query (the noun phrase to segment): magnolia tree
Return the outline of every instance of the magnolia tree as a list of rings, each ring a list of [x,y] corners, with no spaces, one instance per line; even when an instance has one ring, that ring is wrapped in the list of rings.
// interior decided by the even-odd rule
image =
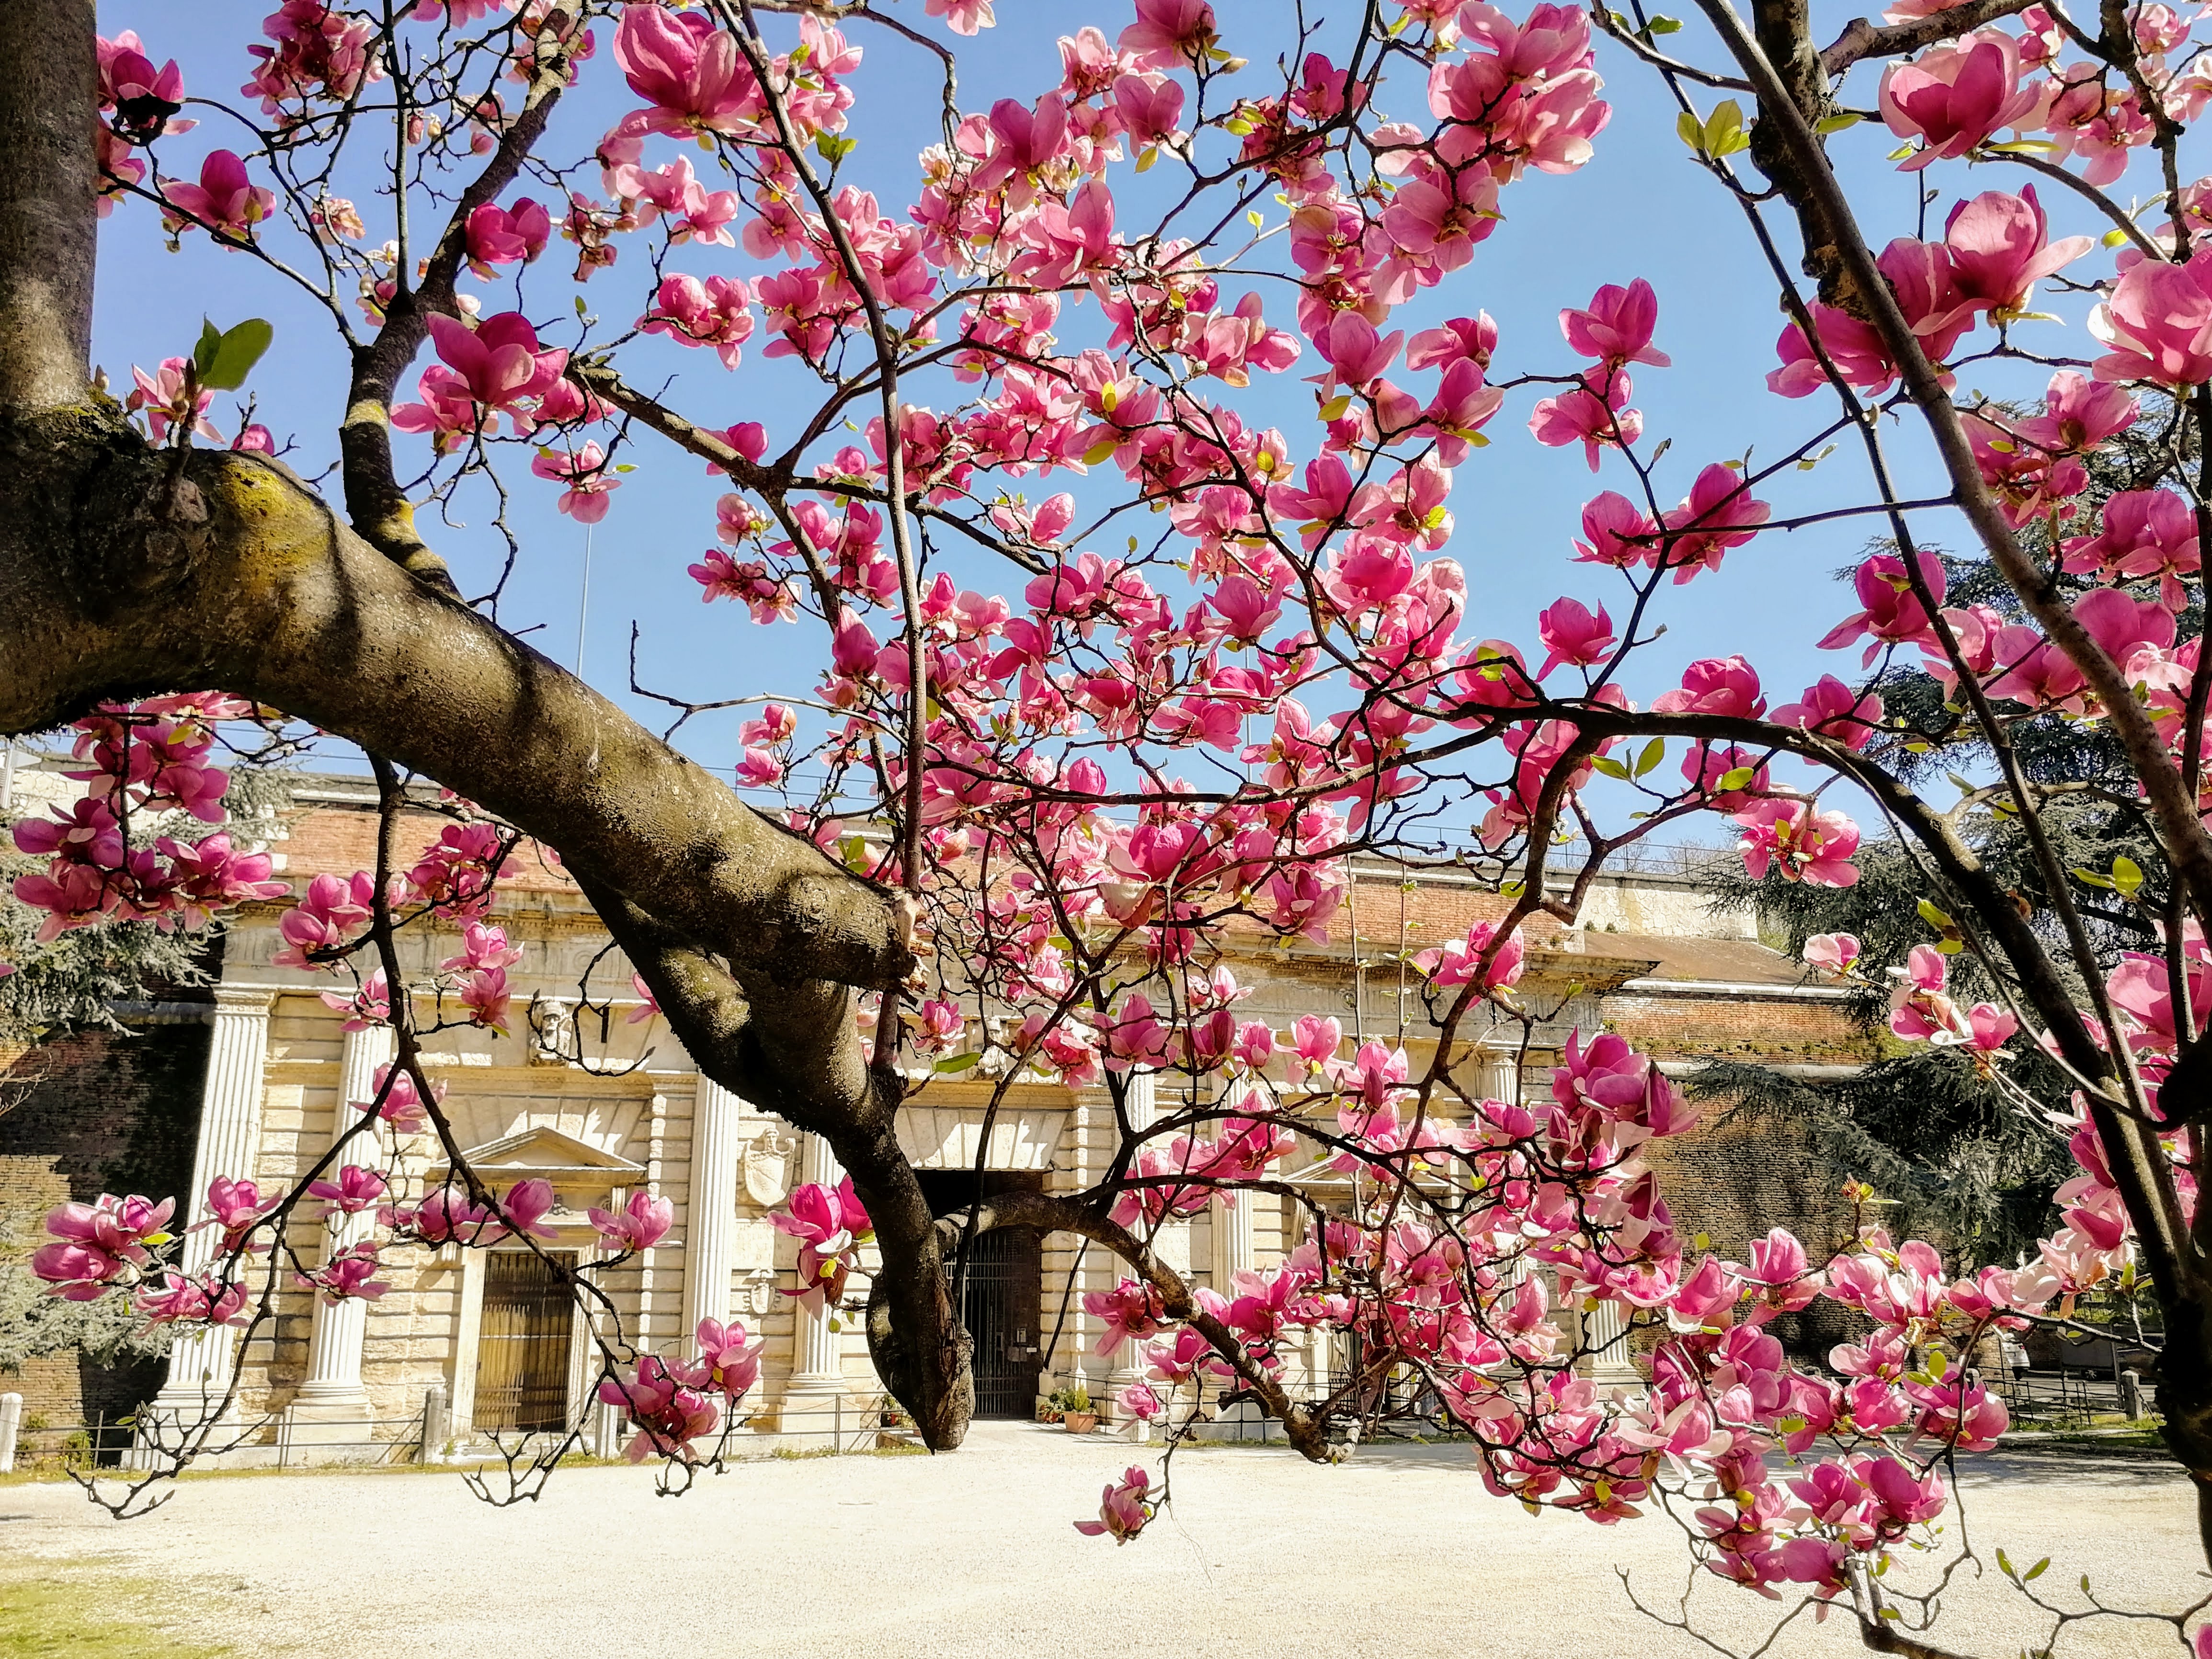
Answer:
[[[128,1297],[147,1321],[255,1326],[293,1279],[331,1298],[377,1296],[407,1247],[540,1237],[550,1193],[492,1190],[461,1157],[418,1040],[441,1021],[504,1028],[515,953],[488,916],[525,840],[559,859],[596,908],[659,1017],[708,1076],[823,1138],[850,1179],[800,1189],[777,1224],[802,1242],[798,1294],[864,1306],[877,1370],[938,1450],[968,1426],[969,1345],[956,1283],[978,1232],[1022,1224],[1079,1235],[1125,1264],[1119,1286],[1085,1299],[1148,1379],[1116,1402],[1170,1443],[1226,1402],[1277,1418],[1317,1462],[1416,1411],[1470,1442],[1492,1492],[1604,1522],[1672,1514],[1698,1568],[1784,1604],[1779,1618],[1844,1607],[1870,1647],[1935,1653],[1933,1579],[1885,1571],[1952,1503],[1955,1453],[1988,1448],[2008,1425],[1969,1361],[1996,1332],[2077,1321],[2085,1297],[2157,1346],[2158,1400],[2212,1537],[2212,1220],[2198,1211],[2212,1110],[2200,562],[2212,487],[2212,180],[2191,180],[2187,128],[2212,94],[2194,21],[2163,4],[1904,1],[1821,43],[1801,0],[1628,11],[1376,0],[1329,18],[1268,7],[1245,40],[1202,0],[1143,0],[1070,30],[1054,83],[999,88],[987,112],[955,73],[992,0],[423,0],[362,9],[295,0],[234,60],[185,68],[158,40],[98,38],[90,0],[16,0],[0,13],[0,732],[76,727],[82,798],[16,828],[42,939],[125,920],[186,931],[284,888],[264,855],[209,829],[228,747],[250,753],[304,723],[358,744],[384,799],[375,868],[317,878],[283,920],[282,961],[325,972],[350,1019],[390,1024],[398,1050],[345,1138],[297,1186],[262,1191],[246,1170],[198,1198],[216,1237],[188,1273],[166,1203],[64,1206],[35,1270],[63,1297]],[[1607,859],[1698,814],[1739,835],[1746,869],[1771,882],[1845,887],[1872,822],[1917,862],[1927,897],[1892,1028],[1966,1054],[2034,1131],[2066,1139],[2078,1169],[2039,1251],[2022,1261],[1949,1261],[1869,1218],[1832,1261],[1781,1231],[1720,1260],[1679,1234],[1643,1152],[1692,1114],[1620,1037],[1582,1031],[1531,1098],[1486,1099],[1468,1082],[1474,1039],[1553,1012],[1516,992],[1526,923],[1569,918]],[[729,686],[749,804],[460,594],[418,513],[509,490],[597,522],[629,467],[727,482],[688,568],[735,632],[791,624],[817,666],[785,686]],[[1739,218],[1783,312],[1762,455],[1646,443],[1634,382],[1668,368],[1667,329],[1631,248],[1615,282],[1558,295],[1559,329],[1523,339],[1459,297],[1488,263],[1545,259],[1501,216],[1512,191],[1571,190],[1612,117],[1601,71],[1645,78],[1678,106],[1686,186]],[[1325,938],[1358,854],[1437,856],[1440,823],[1479,817],[1478,847],[1453,850],[1494,873],[1504,914],[1423,954],[1415,1051],[1314,1018],[1287,1032],[1241,1014],[1224,932]],[[1072,1197],[1020,1195],[933,1218],[893,1124],[901,1100],[936,1071],[1104,1088],[1121,1129],[1110,1168]],[[667,1202],[595,1215],[606,1249],[564,1269],[635,1455],[681,1481],[719,1460],[757,1376],[757,1345],[741,1327],[704,1326],[680,1350],[641,1352],[599,1279],[667,1230]],[[1632,699],[1671,611],[1726,604],[1725,566],[1809,521],[1856,514],[1882,537],[1821,644],[1843,654],[1813,685],[1773,692],[1747,655],[1694,662]],[[1578,447],[1609,488],[1559,505],[1561,585],[1538,615],[1498,615],[1451,556],[1455,477],[1486,445]],[[157,261],[161,237],[226,250],[225,314],[118,400],[89,369],[94,237]],[[255,287],[306,295],[343,347],[343,415],[322,485],[294,473],[244,386],[268,325],[237,314]],[[1152,1248],[1163,1225],[1239,1193],[1291,1198],[1305,1231],[1280,1266],[1200,1291]],[[896,199],[851,183],[849,114],[864,96],[915,118],[919,156]],[[2102,815],[2141,854],[2096,870],[2066,866],[2037,827],[2063,801]],[[1349,1381],[1308,1398],[1285,1387],[1284,1354],[1317,1328],[1358,1357]],[[1858,1339],[1792,1358],[1772,1322],[1826,1299],[1856,1316]],[[213,1449],[221,1412],[148,1423],[154,1476]],[[2022,765],[2014,734],[2069,725],[2094,734],[2076,775]],[[1350,1177],[1325,1211],[1271,1173],[1301,1139]],[[1121,1541],[1164,1499],[1142,1468],[1082,1525]],[[1584,1373],[1600,1321],[1617,1312],[1642,1386],[1601,1390]],[[2054,1641],[2106,1609],[2018,1577]],[[404,772],[446,792],[435,840],[403,837]],[[1950,605],[1931,534],[1960,538],[1984,599]],[[396,940],[441,925],[459,949],[410,984]],[[1853,502],[1793,513],[1804,471],[1849,470]],[[1993,825],[2025,836],[2035,882],[1993,874]],[[2197,1606],[2112,1609],[2186,1646]],[[1809,972],[1868,972],[1849,936],[1806,950]],[[762,357],[815,392],[746,404]],[[2124,489],[2090,487],[2091,459],[2133,456]],[[334,1255],[305,1225],[360,1217]]]

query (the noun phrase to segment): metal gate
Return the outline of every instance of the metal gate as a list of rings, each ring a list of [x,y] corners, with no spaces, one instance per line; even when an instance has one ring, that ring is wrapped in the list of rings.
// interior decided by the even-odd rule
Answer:
[[[1037,1376],[1044,1360],[1040,1322],[1042,1302],[1042,1236],[1034,1230],[1008,1228],[979,1235],[970,1243],[962,1322],[974,1340],[971,1364],[978,1418],[1028,1419],[1034,1414]],[[1006,1192],[1042,1190],[1042,1175],[1022,1171],[923,1170],[915,1172],[934,1214],[944,1215],[965,1208],[980,1194],[987,1199]],[[948,1279],[955,1256],[947,1253]]]
[[[479,1429],[529,1432],[562,1430],[567,1426],[574,1304],[566,1286],[534,1252],[499,1249],[487,1253],[473,1421]],[[554,1253],[563,1266],[574,1266],[574,1253]]]
[[[971,1241],[963,1320],[975,1343],[971,1362],[978,1419],[1030,1419],[1033,1414],[1037,1376],[1042,1360],[1042,1338],[1037,1328],[1041,1307],[1041,1247],[1038,1235],[1030,1229],[1000,1229]]]

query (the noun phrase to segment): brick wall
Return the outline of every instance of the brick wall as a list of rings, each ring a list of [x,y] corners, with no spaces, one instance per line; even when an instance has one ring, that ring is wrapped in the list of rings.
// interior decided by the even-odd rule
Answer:
[[[207,1024],[186,1020],[145,1025],[124,1034],[87,1030],[0,1056],[0,1217],[21,1251],[36,1244],[44,1212],[65,1200],[88,1200],[106,1190],[183,1200],[191,1176],[199,1100],[211,1032]],[[33,1360],[18,1374],[0,1373],[0,1389],[25,1395],[25,1412],[58,1425],[126,1413],[160,1387],[162,1364],[152,1359],[112,1368],[95,1367],[72,1353]]]

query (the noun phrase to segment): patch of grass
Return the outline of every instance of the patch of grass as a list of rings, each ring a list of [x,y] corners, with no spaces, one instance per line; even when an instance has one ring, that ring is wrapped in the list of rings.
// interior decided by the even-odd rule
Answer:
[[[915,1442],[860,1448],[848,1450],[829,1447],[799,1449],[781,1447],[774,1449],[768,1455],[772,1458],[783,1461],[809,1461],[842,1456],[860,1456],[890,1457],[928,1455],[928,1447]]]
[[[221,1659],[235,1650],[170,1636],[145,1620],[140,1610],[153,1601],[153,1587],[100,1575],[50,1567],[0,1573],[0,1659]]]

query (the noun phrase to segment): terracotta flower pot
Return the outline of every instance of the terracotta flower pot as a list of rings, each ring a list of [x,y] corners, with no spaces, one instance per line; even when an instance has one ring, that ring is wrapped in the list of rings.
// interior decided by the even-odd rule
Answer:
[[[1097,1427],[1097,1419],[1096,1413],[1084,1413],[1070,1412],[1064,1417],[1067,1432],[1080,1434],[1091,1433]]]

